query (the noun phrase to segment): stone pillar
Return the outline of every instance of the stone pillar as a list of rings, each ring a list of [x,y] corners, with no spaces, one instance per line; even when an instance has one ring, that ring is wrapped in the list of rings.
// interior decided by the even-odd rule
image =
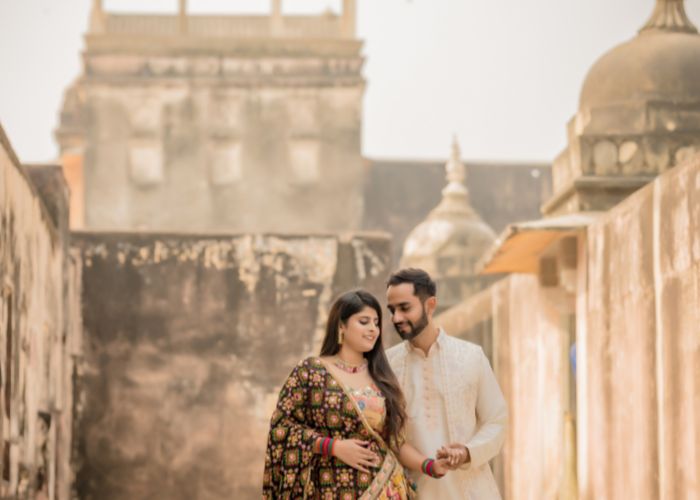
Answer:
[[[92,4],[92,8],[90,16],[89,31],[91,33],[103,33],[106,27],[105,24],[105,13],[104,13],[102,0],[93,0]]]
[[[272,36],[278,37],[282,35],[283,29],[282,6],[282,0],[272,0],[272,7],[271,26]]]
[[[356,35],[356,0],[343,0],[342,25],[342,33],[345,38],[354,38]]]
[[[63,169],[63,173],[70,190],[69,228],[73,230],[85,228],[85,197],[84,174],[83,168],[84,164],[85,153],[83,148],[73,148],[62,153],[60,162]]]
[[[188,30],[187,27],[187,0],[179,0],[179,31],[181,35],[186,35]]]

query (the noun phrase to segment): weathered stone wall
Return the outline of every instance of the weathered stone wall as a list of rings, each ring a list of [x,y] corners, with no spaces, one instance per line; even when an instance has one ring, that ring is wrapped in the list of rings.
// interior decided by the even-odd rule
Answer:
[[[0,390],[0,437],[2,441],[0,496],[11,498],[69,499],[73,480],[70,465],[71,461],[73,393],[72,384],[74,360],[79,354],[80,324],[76,275],[76,268],[67,252],[68,203],[66,186],[57,167],[21,167],[0,127]]]
[[[491,290],[493,295],[493,364],[509,407],[509,425],[503,453],[503,476],[505,497],[509,499],[543,500],[560,498],[567,470],[573,465],[566,460],[565,428],[567,416],[571,416],[568,393],[571,375],[567,358],[570,340],[568,315],[559,309],[547,290],[540,286],[535,275],[513,275],[496,284]]]
[[[77,233],[73,242],[82,259],[86,362],[80,390],[81,400],[79,446],[81,462],[77,487],[81,499],[228,499],[259,498],[264,454],[269,418],[281,383],[298,360],[318,350],[329,305],[336,294],[354,286],[364,286],[383,298],[389,252],[389,237],[365,235],[342,240],[334,236],[278,236],[272,235],[208,236]]]
[[[581,248],[588,268],[581,270],[578,323],[579,363],[579,480],[582,499],[688,499],[700,497],[700,310],[700,158],[675,168],[626,200],[589,229],[587,242]]]

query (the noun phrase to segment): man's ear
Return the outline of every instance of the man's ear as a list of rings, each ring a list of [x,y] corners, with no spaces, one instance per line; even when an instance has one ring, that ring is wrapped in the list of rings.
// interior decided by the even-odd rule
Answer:
[[[435,312],[437,305],[437,298],[434,296],[432,296],[425,300],[426,313],[431,320],[434,312]]]

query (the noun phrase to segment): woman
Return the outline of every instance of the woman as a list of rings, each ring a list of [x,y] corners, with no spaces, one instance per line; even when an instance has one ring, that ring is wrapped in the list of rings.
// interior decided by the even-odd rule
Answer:
[[[404,474],[403,467],[437,477],[444,475],[447,470],[448,459],[434,460],[424,456],[404,441],[402,436],[406,418],[405,403],[396,378],[390,368],[381,341],[382,310],[375,297],[362,289],[343,294],[336,300],[330,311],[320,357],[307,358],[297,365],[284,384],[271,420],[263,481],[263,499],[378,499],[405,500],[414,497],[414,492]]]

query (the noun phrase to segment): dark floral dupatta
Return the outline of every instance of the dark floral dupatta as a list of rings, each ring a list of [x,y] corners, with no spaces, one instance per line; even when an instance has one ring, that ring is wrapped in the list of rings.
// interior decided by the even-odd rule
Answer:
[[[402,467],[383,439],[368,424],[354,401],[340,382],[331,375],[320,360],[312,357],[303,361],[296,366],[280,391],[277,406],[272,416],[267,446],[263,479],[263,499],[354,499],[371,500],[412,498],[413,494],[404,475]],[[383,458],[382,466],[367,473],[357,470],[332,457],[324,457],[313,452],[313,445],[318,437],[354,438],[370,442],[369,449]]]

